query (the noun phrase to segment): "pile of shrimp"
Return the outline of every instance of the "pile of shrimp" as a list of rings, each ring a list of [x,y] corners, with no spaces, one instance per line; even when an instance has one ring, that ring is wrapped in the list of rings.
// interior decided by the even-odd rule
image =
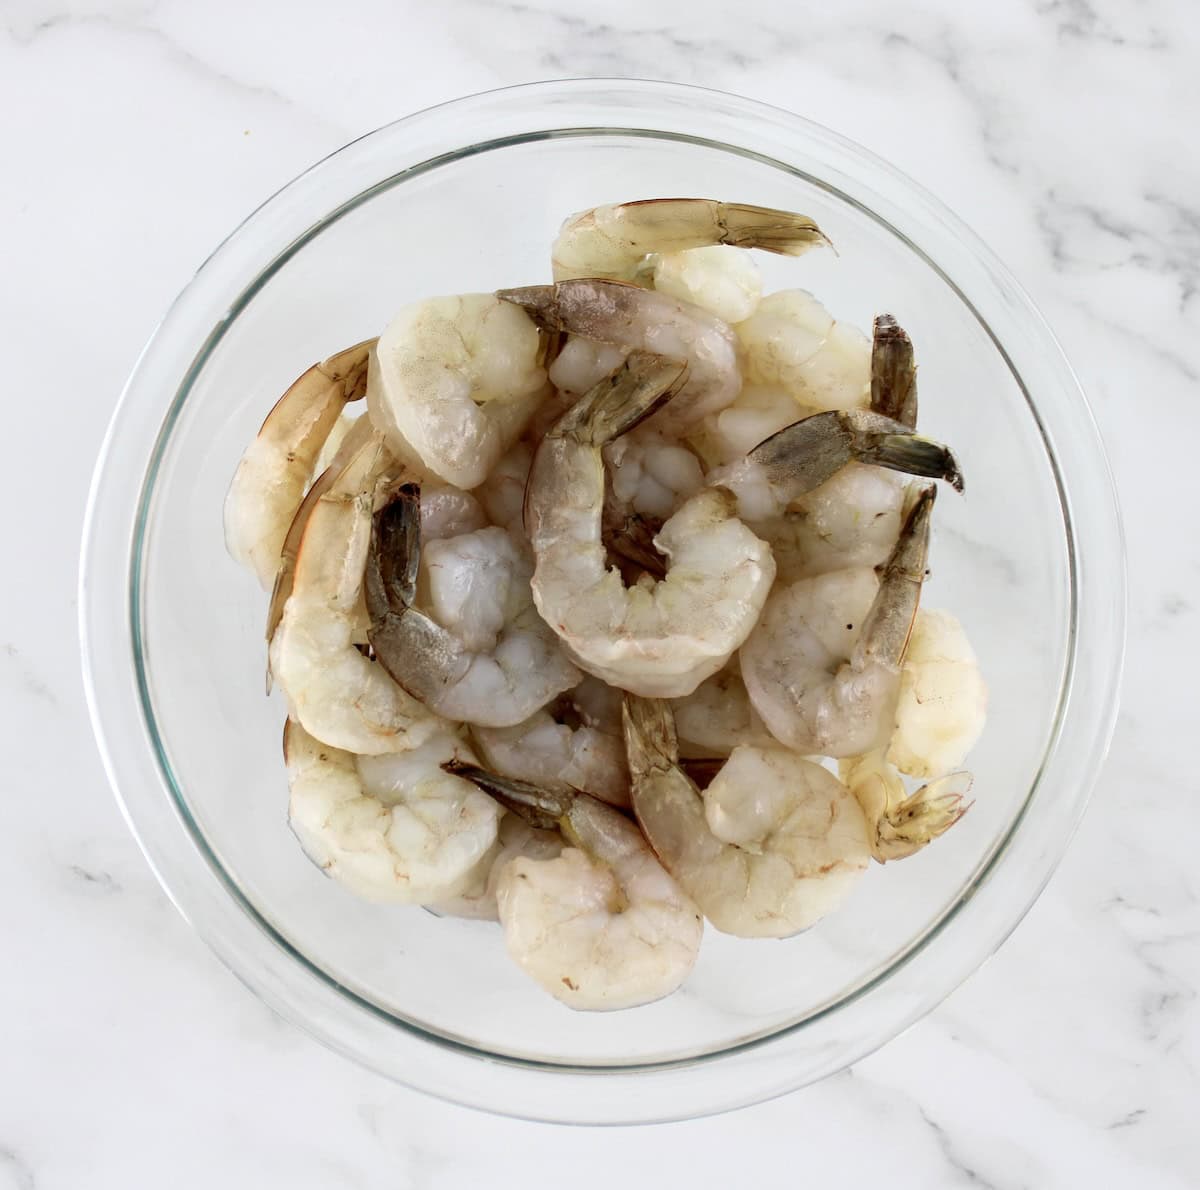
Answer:
[[[552,283],[422,300],[402,310],[380,334],[309,368],[278,401],[240,462],[224,505],[227,547],[268,589],[268,680],[288,702],[283,745],[291,826],[310,860],[348,891],[371,901],[424,906],[438,914],[496,921],[518,967],[566,1006],[590,1010],[635,1007],[673,993],[695,964],[705,924],[741,938],[789,938],[844,903],[871,864],[912,856],[960,820],[972,778],[961,767],[983,728],[987,694],[966,632],[949,612],[920,607],[938,485],[963,492],[963,472],[949,447],[918,434],[914,346],[892,316],[878,316],[870,340],[799,287],[765,296],[753,249],[794,257],[829,243],[812,219],[785,211],[696,199],[658,199],[595,208],[567,218],[552,248]]]

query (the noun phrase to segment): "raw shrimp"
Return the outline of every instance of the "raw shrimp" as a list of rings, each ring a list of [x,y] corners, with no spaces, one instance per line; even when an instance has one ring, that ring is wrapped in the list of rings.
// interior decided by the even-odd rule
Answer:
[[[505,453],[484,482],[474,492],[491,524],[507,530],[513,537],[524,540],[523,509],[528,475],[533,456],[533,446],[525,441],[518,441]]]
[[[750,702],[736,659],[700,684],[693,693],[671,702],[681,754],[686,759],[726,758],[737,746],[746,744],[771,746],[775,743]]]
[[[871,396],[870,343],[858,329],[834,320],[824,306],[804,290],[787,290],[763,297],[754,314],[736,327],[746,382],[785,389],[800,404],[819,410],[841,410],[866,409]]]
[[[783,429],[817,411],[800,405],[782,388],[749,384],[743,386],[736,401],[724,410],[707,418],[688,440],[711,466],[733,462],[745,458],[755,447]]]
[[[496,897],[496,891],[501,873],[508,863],[519,856],[535,860],[553,859],[560,854],[565,844],[558,830],[537,830],[516,814],[506,812],[500,821],[497,838],[490,852],[478,866],[472,883],[455,897],[435,902],[426,907],[437,915],[491,921],[499,921]]]
[[[787,937],[812,925],[844,901],[863,874],[870,860],[867,825],[861,809],[847,788],[821,766],[778,746],[767,748],[739,745],[703,793],[680,768],[672,714],[666,702],[626,697],[625,726],[635,812],[645,834],[660,859],[718,930],[743,937]]]
[[[422,572],[432,616],[416,608],[418,570],[422,561],[418,486],[404,485],[393,502],[378,514],[366,571],[366,596],[370,622],[369,639],[378,659],[396,681],[435,712],[458,721],[498,727],[519,723],[561,692],[574,686],[581,677],[533,606],[529,582],[532,566],[504,530],[492,527],[431,543],[425,548]]]
[[[571,723],[573,716],[542,709],[521,723],[507,728],[474,727],[472,734],[486,766],[501,775],[524,780],[545,788],[560,791],[574,789],[591,795],[609,804],[624,808],[629,806],[629,775],[622,738],[581,722]]]
[[[269,601],[265,636],[269,647],[282,616],[284,608],[293,588],[297,557],[310,514],[349,461],[369,443],[375,432],[368,417],[362,416],[352,424],[329,463],[315,478],[296,511],[282,543],[277,561],[277,570]],[[354,643],[365,643],[365,627],[362,632],[354,632]],[[271,687],[270,665],[268,664],[268,693]],[[360,620],[365,624],[365,606]]]
[[[853,460],[919,476],[944,479],[961,492],[964,486],[961,470],[950,448],[917,435],[909,428],[873,412],[827,411],[798,420],[759,444],[743,460],[712,470],[707,477],[708,485],[726,488],[737,497],[739,517],[750,523],[780,516],[796,499],[820,486]]]
[[[373,354],[367,389],[368,411],[396,457],[420,473],[431,474],[466,491],[479,485],[515,440],[547,391],[545,370],[538,364],[539,338],[537,327],[519,308],[492,295],[476,294],[429,299],[403,309],[384,331]]]
[[[904,772],[917,777],[935,777],[960,766],[982,733],[986,717],[987,693],[974,652],[960,623],[948,612],[937,610],[918,611],[901,674],[895,729],[888,752],[888,760]]]
[[[464,766],[454,766],[456,772],[469,778],[510,807],[525,807],[535,823],[556,823],[571,845],[553,860],[518,857],[505,865],[496,884],[497,906],[509,953],[521,968],[555,998],[576,1010],[612,1010],[652,1003],[676,990],[694,966],[703,933],[703,917],[655,856],[635,824],[614,809],[586,795],[554,792]]]
[[[686,447],[663,439],[651,432],[626,435],[609,444],[603,452],[610,481],[607,489],[602,522],[603,541],[619,564],[634,563],[630,577],[636,579],[638,572],[645,571],[658,580],[666,574],[666,561],[652,542],[670,516],[703,486],[704,473],[698,457]]]
[[[366,443],[355,450],[314,502],[303,527],[291,590],[270,647],[270,668],[289,701],[292,714],[308,732],[326,744],[362,755],[405,750],[424,742],[441,724],[430,711],[396,684],[382,666],[362,655],[354,645],[365,564],[370,542],[375,493],[388,482],[394,463],[378,434],[371,434]]]
[[[837,757],[857,756],[883,746],[891,733],[901,684],[901,670],[925,575],[930,519],[936,489],[923,490],[910,513],[879,580],[871,567],[841,570],[801,580],[772,592],[759,622],[740,652],[741,672],[750,698],[772,735],[800,753]]]
[[[689,498],[699,492],[704,482],[704,473],[699,458],[687,447],[665,440],[654,434],[645,433],[640,435],[624,435],[603,449],[614,500],[622,510],[665,521]]]
[[[370,340],[347,349],[310,368],[292,384],[268,414],[258,434],[242,456],[223,505],[226,546],[235,560],[253,570],[265,589],[270,589],[276,578],[284,539],[299,507],[320,451],[347,403],[364,395]]]
[[[447,725],[404,754],[363,757],[321,743],[291,719],[284,732],[284,754],[290,789],[289,820],[308,857],[320,868],[360,897],[377,902],[423,903],[456,896],[471,885],[496,840],[501,807],[472,784],[448,773],[440,766],[453,760],[472,762],[471,752]]]
[[[664,198],[601,206],[572,215],[563,224],[554,245],[552,259],[554,280],[560,281],[583,277],[603,277],[632,281],[648,253],[666,253],[718,244],[795,256],[828,240],[811,219],[788,211],[702,199]]]
[[[665,437],[677,437],[712,413],[734,402],[741,385],[733,332],[726,324],[705,311],[662,294],[620,282],[586,278],[545,286],[534,286],[499,291],[498,296],[527,310],[539,324],[631,351],[635,349],[688,361],[689,377],[679,397],[657,413],[647,424]],[[597,367],[609,362],[612,354],[596,353]],[[607,373],[599,372],[589,377],[593,386]]]
[[[970,790],[972,779],[969,773],[956,772],[931,782],[908,795],[896,768],[886,760],[883,748],[865,755],[840,761],[840,776],[859,802],[867,821],[872,855],[879,863],[910,856],[954,825],[969,808],[962,799]]]
[[[778,569],[778,581],[786,582],[835,569],[882,564],[894,546],[902,521],[906,485],[899,476],[882,467],[852,461],[816,487],[795,497],[780,511],[777,501],[772,516],[747,521],[756,533],[770,542]],[[910,432],[915,427],[917,403],[912,343],[889,315],[876,318],[871,361],[871,412],[886,417],[899,414],[896,424]],[[720,414],[719,423],[724,424],[738,405]],[[948,468],[958,470],[947,452]],[[864,416],[847,415],[861,424]],[[936,454],[929,455],[937,470]],[[840,415],[827,415],[827,421]]]
[[[738,248],[719,245],[658,254],[648,260],[654,289],[706,310],[731,325],[746,320],[755,312],[762,295],[761,275],[751,256]]]
[[[560,636],[581,668],[621,688],[662,696],[683,696],[720,668],[751,631],[775,575],[769,548],[735,518],[732,496],[720,489],[707,488],[686,502],[666,524],[654,542],[670,563],[664,580],[645,579],[628,589],[615,569],[607,569],[601,527],[605,480],[601,448],[636,424],[682,385],[685,365],[635,351],[617,373],[582,398],[544,439],[535,455],[527,490],[525,520],[536,561],[532,587],[538,611]]]

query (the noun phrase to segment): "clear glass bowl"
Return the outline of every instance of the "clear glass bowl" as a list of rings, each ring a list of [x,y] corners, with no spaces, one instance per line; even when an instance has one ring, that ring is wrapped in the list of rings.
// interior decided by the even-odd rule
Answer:
[[[359,140],[308,171],[260,208],[212,255],[166,315],[128,381],[97,466],[84,543],[80,602],[85,674],[94,726],[113,787],[150,862],[175,904],[231,970],[275,1009],[333,1047],[406,1084],[454,1101],[531,1118],[592,1123],[675,1119],[731,1108],[779,1094],[838,1070],[880,1045],[939,1002],[1003,941],[1046,882],[1082,812],[1113,726],[1123,640],[1123,549],[1111,480],[1088,407],[1048,328],[997,259],[947,210],[884,162],[804,119],[736,97],[661,83],[585,81],[541,84],[470,97],[407,118]],[[563,214],[606,201],[695,193],[807,212],[838,246],[794,261],[761,257],[769,287],[810,287],[841,317],[864,327],[878,310],[892,311],[917,343],[924,430],[955,445],[966,471],[967,495],[939,500],[926,603],[952,609],[969,627],[991,690],[989,726],[973,756],[976,806],[948,837],[907,862],[874,868],[845,907],[806,934],[782,943],[738,941],[709,930],[696,971],[675,997],[618,1014],[576,1014],[551,1001],[508,962],[496,927],[358,902],[310,865],[289,832],[279,742],[284,706],[263,696],[263,592],[225,555],[221,503],[239,455],[273,400],[307,364],[379,330],[400,305],[423,296],[545,281],[550,241]]]

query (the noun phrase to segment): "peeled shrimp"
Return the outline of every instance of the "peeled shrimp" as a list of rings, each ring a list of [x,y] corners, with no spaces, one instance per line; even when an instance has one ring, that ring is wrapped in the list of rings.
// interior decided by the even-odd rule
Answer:
[[[518,441],[505,453],[484,482],[473,493],[483,508],[490,523],[506,530],[515,538],[524,538],[523,523],[523,509],[528,475],[533,456],[533,446],[525,441]]]
[[[963,798],[970,788],[972,779],[969,773],[956,772],[929,783],[908,795],[896,768],[885,759],[884,750],[880,749],[862,756],[841,761],[839,767],[841,777],[858,801],[867,821],[872,855],[879,863],[910,856],[954,825],[970,807],[963,804]]]
[[[784,389],[746,383],[733,404],[711,416],[690,436],[689,441],[710,465],[729,463],[742,459],[756,447],[779,431],[816,411],[800,405]]]
[[[706,416],[733,403],[741,385],[733,332],[725,323],[699,308],[662,294],[619,282],[586,278],[548,285],[498,291],[500,297],[527,310],[539,324],[630,351],[635,349],[688,361],[689,377],[678,398],[659,411],[647,424],[665,437],[678,437]],[[596,368],[611,364],[611,353],[596,352]],[[592,387],[609,373],[597,370],[587,377]]]
[[[472,734],[486,766],[501,775],[520,779],[548,789],[563,791],[574,789],[621,808],[629,807],[629,775],[623,742],[619,734],[607,733],[583,722],[571,723],[570,718],[544,709],[517,725],[505,728],[474,727]]]
[[[755,311],[762,296],[762,280],[758,268],[749,254],[737,248],[719,245],[655,254],[649,261],[654,289],[707,310],[730,325],[747,320]]]
[[[258,434],[243,455],[230,486],[224,506],[224,526],[227,548],[235,560],[253,570],[266,590],[275,582],[284,539],[299,507],[320,451],[347,403],[363,395],[371,340],[347,349],[314,366],[293,383],[268,414]]]
[[[948,450],[911,436],[916,421],[917,401],[912,343],[889,315],[876,318],[871,359],[871,414],[828,414],[810,423],[830,431],[825,442],[811,436],[805,449],[800,446],[801,427],[780,434],[776,442],[750,451],[750,460],[731,470],[742,478],[732,481],[742,489],[753,489],[756,481],[770,475],[769,516],[747,518],[752,529],[772,545],[780,582],[855,566],[876,566],[884,562],[896,542],[902,521],[906,484],[886,466],[947,478],[961,488],[956,462]],[[787,472],[790,452],[824,453],[835,436],[834,427],[847,427],[851,438],[848,454],[865,462],[852,461],[810,490],[802,491],[817,475],[806,476],[803,483],[781,477]],[[737,404],[718,416],[723,426],[746,398],[745,391]],[[870,443],[882,430],[885,436],[873,461]],[[914,451],[921,454],[920,462],[913,466]],[[872,465],[881,458],[885,466]]]
[[[900,691],[902,666],[925,575],[930,520],[935,490],[929,487],[919,497],[878,580],[872,568],[841,570],[801,580],[773,591],[760,620],[740,652],[741,672],[751,701],[773,736],[800,753],[837,757],[856,756],[884,746],[890,736]]]
[[[313,503],[301,535],[291,590],[270,647],[270,668],[288,700],[293,718],[322,743],[363,755],[406,750],[423,742],[441,725],[429,710],[395,683],[382,666],[362,655],[355,646],[365,563],[370,544],[375,492],[386,482],[394,465],[378,434],[371,434],[365,444],[357,448]]]
[[[935,777],[960,766],[982,733],[986,717],[987,693],[974,652],[960,623],[948,612],[937,610],[920,610],[916,616],[900,678],[900,691],[896,711],[896,726],[888,752],[888,760],[904,772],[917,777]]]
[[[505,802],[531,807],[537,821],[556,822],[571,845],[553,860],[517,857],[502,868],[496,890],[498,910],[509,953],[519,966],[555,998],[575,1009],[612,1010],[652,1003],[676,990],[694,966],[703,933],[703,917],[658,860],[635,824],[614,809],[583,794],[560,794],[475,769],[456,769]]]
[[[751,523],[781,516],[796,499],[820,486],[854,460],[920,476],[944,479],[960,492],[964,486],[961,471],[953,453],[943,445],[917,435],[909,428],[873,412],[829,411],[806,417],[781,430],[754,448],[743,460],[714,469],[707,477],[708,484],[725,488],[737,497],[739,517]]]
[[[835,320],[812,295],[802,290],[787,290],[764,297],[751,317],[736,327],[747,383],[783,388],[800,404],[819,410],[841,410],[866,409],[870,399],[870,342],[858,329]]]
[[[718,930],[743,937],[787,937],[812,925],[843,902],[864,873],[870,858],[867,827],[861,808],[846,787],[822,767],[780,747],[738,746],[703,793],[680,768],[672,715],[667,703],[627,697],[625,723],[635,813],[645,834],[661,860]]]
[[[477,867],[475,877],[467,888],[456,896],[431,903],[427,907],[437,915],[488,921],[499,921],[496,893],[501,873],[509,862],[520,856],[535,860],[553,859],[560,854],[565,844],[558,830],[539,830],[529,825],[518,814],[506,813],[500,821],[497,839],[489,853]]]
[[[532,566],[504,530],[493,527],[428,544],[422,556],[419,528],[420,488],[406,484],[392,503],[378,514],[366,571],[367,606],[370,617],[369,639],[379,661],[395,680],[432,710],[453,720],[496,727],[517,724],[581,678],[533,606],[529,582]],[[431,615],[416,608],[418,567],[428,592]]]
[[[525,519],[536,561],[532,588],[537,608],[583,669],[621,688],[661,696],[683,696],[721,667],[746,637],[758,617],[775,574],[769,548],[733,516],[733,500],[726,491],[709,487],[687,501],[666,523],[654,544],[670,560],[666,577],[658,583],[647,577],[628,589],[615,569],[607,569],[601,529],[605,479],[601,448],[625,432],[679,388],[686,373],[684,364],[634,352],[619,372],[584,396],[543,440],[536,452],[526,496]]]
[[[419,473],[431,474],[466,491],[479,485],[518,436],[546,392],[546,373],[538,363],[539,337],[536,325],[518,308],[491,295],[477,294],[429,299],[403,309],[385,329],[374,352],[367,387],[368,412],[396,457]]]
[[[406,753],[371,757],[355,755],[320,742],[290,719],[284,733],[284,753],[290,789],[289,820],[308,857],[324,871],[361,897],[376,902],[424,903],[456,896],[471,885],[496,840],[501,807],[472,784],[443,771],[442,764],[455,760],[472,762],[471,752],[447,725]]]
[[[552,261],[554,280],[559,281],[582,277],[604,277],[621,280],[633,280],[643,259],[650,253],[669,253],[711,245],[730,245],[742,248],[757,248],[779,254],[799,255],[811,247],[829,242],[812,220],[799,214],[767,208],[699,199],[675,199],[667,198],[596,207],[571,216],[564,222],[553,247]]]
[[[725,758],[739,745],[774,745],[773,739],[750,702],[736,659],[700,684],[692,694],[672,701],[672,707],[681,754],[686,758]]]

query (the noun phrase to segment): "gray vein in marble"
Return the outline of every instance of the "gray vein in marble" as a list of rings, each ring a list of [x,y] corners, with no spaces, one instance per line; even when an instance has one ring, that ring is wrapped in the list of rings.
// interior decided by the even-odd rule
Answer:
[[[1179,287],[1178,310],[1183,315],[1200,288],[1200,214],[1164,195],[1146,192],[1141,202],[1150,209],[1139,224],[1085,201],[1068,199],[1051,188],[1037,208],[1036,219],[1056,268],[1092,271],[1131,266],[1172,278]],[[1105,260],[1097,258],[1105,241],[1116,241],[1121,255],[1117,259]],[[1160,229],[1151,227],[1156,215],[1165,226]]]
[[[1149,26],[1143,36],[1135,39],[1105,19],[1090,0],[1038,0],[1035,6],[1036,13],[1054,18],[1060,41],[1103,42],[1114,46],[1137,48],[1159,51],[1169,49],[1169,42],[1165,34],[1155,26]]]
[[[3,653],[13,663],[11,667],[15,673],[23,693],[48,702],[52,706],[58,706],[58,700],[52,689],[25,661],[22,652],[14,645],[6,642],[3,646]]]
[[[0,1172],[7,1170],[12,1180],[12,1190],[35,1190],[37,1184],[35,1174],[27,1162],[13,1148],[0,1144]]]
[[[1146,1108],[1138,1108],[1129,1112],[1124,1116],[1106,1125],[1106,1130],[1113,1131],[1128,1127],[1136,1126],[1146,1115]]]
[[[78,864],[71,864],[68,869],[74,877],[96,891],[105,894],[118,894],[124,891],[123,886],[110,873],[90,869]]]
[[[986,1190],[1001,1190],[1001,1184],[984,1176],[959,1153],[957,1146],[947,1130],[937,1122],[922,1108],[918,1106],[918,1112],[933,1135],[939,1148],[947,1162],[962,1176],[964,1185],[978,1186]],[[1024,1183],[1019,1187],[1013,1183],[1004,1184],[1016,1190],[1026,1190]]]
[[[29,45],[52,32],[88,26],[95,26],[126,37],[135,37],[156,44],[167,52],[174,61],[205,82],[215,82],[235,88],[245,95],[270,102],[301,113],[316,126],[332,129],[344,137],[345,131],[316,112],[304,107],[288,96],[270,86],[252,83],[228,73],[190,51],[160,28],[143,22],[132,15],[113,16],[102,12],[78,13],[56,11],[21,28],[11,23],[6,27],[9,34],[18,44]],[[152,6],[137,11],[137,16],[148,15],[154,11]]]

